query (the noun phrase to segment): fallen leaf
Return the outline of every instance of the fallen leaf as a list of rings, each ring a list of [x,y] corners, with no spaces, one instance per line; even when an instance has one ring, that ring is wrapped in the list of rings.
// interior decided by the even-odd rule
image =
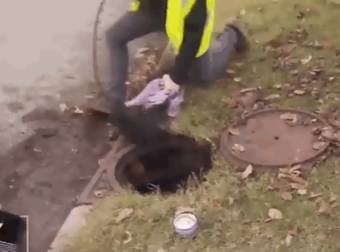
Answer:
[[[290,183],[291,188],[295,190],[301,190],[305,189],[305,185],[304,185],[297,183]]]
[[[229,134],[235,136],[239,136],[240,134],[240,133],[239,129],[235,128],[229,128]]]
[[[123,240],[123,243],[126,244],[130,243],[132,240],[132,235],[129,231],[125,231],[126,238]]]
[[[99,198],[103,198],[106,194],[108,191],[103,189],[104,190],[98,190],[94,191],[94,193],[95,197]]]
[[[285,244],[288,248],[290,246],[293,238],[293,236],[289,234],[288,233],[285,239]]]
[[[80,109],[80,108],[76,106],[73,112],[75,114],[84,114],[84,111]]]
[[[305,187],[307,184],[306,180],[305,180],[302,178],[298,176],[293,175],[289,175],[288,178],[291,181],[298,184],[302,187]],[[303,189],[305,188],[301,188],[299,189]]]
[[[312,145],[313,150],[318,150],[322,149],[325,145],[327,143],[323,142],[317,142]]]
[[[273,220],[281,220],[283,217],[282,212],[279,210],[274,208],[270,208],[272,209],[269,209],[268,214],[269,218]]]
[[[115,219],[116,224],[117,223],[120,223],[128,218],[133,214],[134,210],[131,208],[125,208],[120,211],[118,215]]]
[[[280,119],[293,122],[294,123],[296,123],[298,120],[298,115],[293,113],[285,113],[280,115]]]
[[[230,98],[225,98],[221,101],[228,106],[230,108],[236,108],[238,106],[238,102],[234,99]]]
[[[298,235],[300,230],[299,229],[299,228],[296,224],[293,228],[288,231],[288,234],[292,236],[293,236],[293,237]]]
[[[59,104],[59,107],[60,111],[64,113],[68,108],[68,106],[66,104],[62,103],[63,104]]]
[[[307,190],[305,189],[298,189],[297,192],[299,195],[306,195],[307,194]]]
[[[286,201],[291,201],[293,198],[292,194],[289,192],[281,192],[280,195],[281,199],[282,199]]]
[[[245,151],[245,147],[239,144],[234,144],[232,148],[232,151],[237,152],[244,152]]]
[[[242,80],[242,78],[236,77],[232,79],[235,81],[233,82],[240,83]]]
[[[338,196],[332,192],[330,196],[329,203],[332,204],[336,202]]]
[[[253,172],[253,167],[252,165],[248,165],[248,166],[244,171],[241,176],[242,179],[244,180],[248,178]]]
[[[230,75],[231,76],[232,76],[236,75],[236,71],[232,70],[233,69],[230,69],[226,70],[226,73]]]
[[[330,127],[324,127],[321,132],[321,136],[326,139],[329,140],[333,140],[334,136],[334,132],[332,128]]]
[[[242,89],[238,92],[241,94],[243,94],[251,92],[257,92],[260,90],[257,88],[245,88],[243,89]]]
[[[330,215],[331,213],[331,207],[326,201],[322,200],[321,199],[318,211],[319,214],[326,215]]]
[[[234,204],[235,200],[233,197],[228,197],[228,202],[230,206]]]
[[[311,192],[309,196],[309,199],[315,199],[323,195],[321,193],[317,193]]]
[[[308,64],[312,59],[313,58],[312,55],[309,55],[309,56],[301,60],[301,63],[304,64]]]
[[[297,165],[293,166],[293,167],[289,169],[289,173],[297,175],[296,174],[298,173],[299,174],[302,172],[300,171],[302,167],[301,165]]]
[[[269,96],[265,97],[265,100],[272,100],[280,98],[282,96],[279,94],[270,94],[272,95],[267,95]]]
[[[300,95],[301,96],[305,94],[307,92],[304,90],[294,90],[294,94],[296,95]]]
[[[330,77],[327,79],[331,82],[335,80],[335,77]]]
[[[42,153],[42,150],[38,148],[33,148],[33,151],[37,153]]]

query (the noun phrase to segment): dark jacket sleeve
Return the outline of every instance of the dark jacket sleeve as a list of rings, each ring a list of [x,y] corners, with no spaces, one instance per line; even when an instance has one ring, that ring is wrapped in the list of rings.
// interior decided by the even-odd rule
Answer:
[[[206,21],[207,17],[207,9],[205,0],[196,0],[196,2],[192,9],[192,10],[185,20],[184,37],[183,42],[180,49],[175,61],[175,67],[173,71],[170,75],[171,79],[178,84],[181,84],[187,80],[188,74],[194,61],[195,61],[195,57],[198,51],[200,46],[200,42],[203,34]]]

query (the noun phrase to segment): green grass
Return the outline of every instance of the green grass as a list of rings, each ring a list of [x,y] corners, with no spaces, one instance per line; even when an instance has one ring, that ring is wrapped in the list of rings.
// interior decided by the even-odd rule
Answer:
[[[286,190],[287,184],[278,181],[278,189],[273,191],[267,190],[272,180],[277,181],[275,173],[262,173],[246,182],[239,180],[239,173],[223,160],[217,151],[214,158],[214,168],[207,176],[207,181],[197,187],[192,180],[188,192],[165,196],[157,195],[142,196],[132,192],[112,196],[99,202],[88,218],[88,222],[67,252],[136,251],[174,251],[179,252],[190,251],[238,251],[242,252],[301,251],[340,251],[340,213],[338,208],[334,208],[329,216],[318,214],[319,200],[310,200],[307,195],[294,195],[293,201],[284,201],[279,197],[278,190]],[[310,65],[299,66],[299,71],[305,71],[314,64],[317,57],[321,56],[325,58],[325,73],[338,78],[334,82],[320,87],[320,97],[325,100],[325,104],[319,104],[316,99],[310,95],[290,97],[285,97],[285,91],[277,90],[274,86],[278,84],[290,83],[298,89],[300,84],[286,71],[273,71],[272,66],[276,59],[272,53],[265,53],[265,44],[281,35],[283,42],[287,34],[300,26],[308,31],[307,41],[326,40],[336,46],[340,43],[339,16],[340,7],[320,0],[245,0],[233,1],[219,0],[217,11],[218,21],[216,26],[220,29],[229,18],[240,16],[237,22],[248,32],[251,43],[251,51],[244,57],[235,59],[231,66],[242,79],[242,83],[235,83],[230,79],[206,89],[191,90],[187,95],[185,106],[179,118],[172,124],[172,128],[200,139],[209,139],[216,143],[222,129],[235,117],[235,112],[222,101],[231,96],[232,92],[244,87],[263,86],[265,94],[278,93],[282,95],[275,103],[282,106],[312,110],[320,109],[325,110],[338,108],[340,103],[334,99],[339,95],[340,91],[338,84],[339,72],[335,65],[340,59],[336,57],[335,48],[319,50],[305,47],[300,43],[293,53],[296,58],[301,59],[309,55],[314,56]],[[340,160],[337,154],[318,165],[307,175],[308,192],[322,193],[321,198],[326,201],[334,194],[339,195],[340,191],[339,175],[340,171]],[[175,211],[178,206],[189,206],[194,208],[200,222],[199,235],[194,239],[182,239],[175,236],[172,229],[171,222]],[[126,208],[134,208],[134,213],[128,219],[120,223],[113,221],[120,210]],[[269,208],[278,208],[282,213],[284,219],[270,222],[265,222]],[[289,248],[284,242],[288,232],[297,226],[300,232],[294,237]],[[300,9],[310,9],[303,21],[296,18],[297,11],[293,8],[297,3]],[[131,241],[125,244],[127,233],[131,234]]]

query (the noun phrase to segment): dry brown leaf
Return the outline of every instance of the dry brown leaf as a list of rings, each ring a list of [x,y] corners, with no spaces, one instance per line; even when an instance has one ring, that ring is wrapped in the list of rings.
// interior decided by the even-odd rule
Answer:
[[[42,153],[42,150],[38,148],[33,148],[33,151],[37,153]]]
[[[287,121],[292,121],[290,122],[296,123],[298,120],[298,115],[293,113],[285,113],[281,115],[280,114],[280,119]]]
[[[123,233],[127,236],[126,237],[123,241],[124,244],[127,244],[131,242],[132,240],[132,235],[129,231],[125,231],[125,233]]]
[[[239,144],[234,144],[232,148],[232,151],[237,152],[244,152],[245,151],[245,147]]]
[[[260,90],[257,88],[245,88],[243,89],[242,89],[238,92],[241,94],[243,94],[251,92],[257,92]]]
[[[236,73],[237,72],[231,69],[227,69],[229,70],[225,70],[227,71],[225,72],[231,76],[234,76]]]
[[[305,189],[305,185],[304,185],[297,183],[290,183],[291,188],[295,190],[301,190]]]
[[[317,193],[311,192],[309,196],[309,199],[312,199],[310,200],[315,199],[319,197],[323,195],[321,193]]]
[[[64,113],[68,108],[68,106],[66,104],[62,103],[63,104],[59,104],[59,108],[62,113]]]
[[[242,174],[241,177],[243,180],[247,179],[253,172],[253,167],[252,165],[248,165],[247,167]]]
[[[304,64],[308,64],[312,59],[313,58],[312,55],[309,55],[309,56],[301,60],[301,63]]]
[[[288,231],[288,234],[294,237],[295,235],[296,237],[299,233],[299,227],[298,226],[294,226],[293,228]]]
[[[133,214],[134,210],[135,209],[129,208],[124,208],[126,209],[122,209],[119,213],[117,217],[115,218],[115,222],[117,223],[121,223],[123,221],[127,219]]]
[[[338,196],[336,195],[332,192],[331,191],[330,200],[329,198],[329,203],[332,204],[336,202]]]
[[[292,166],[289,170],[289,172],[292,172],[301,170],[302,166],[302,165],[299,164],[297,165]]]
[[[303,189],[307,186],[307,182],[302,178],[293,174],[294,175],[289,175],[287,178],[291,181],[300,185],[301,186],[297,189]]]
[[[239,136],[240,134],[240,133],[239,129],[235,128],[229,128],[229,134],[235,136]]]
[[[328,80],[331,82],[335,80],[336,78],[332,76],[333,77],[329,77]]]
[[[326,201],[322,200],[321,199],[318,211],[319,214],[326,215],[330,215],[331,213],[332,208],[331,207]]]
[[[280,195],[281,199],[285,200],[286,201],[291,201],[293,199],[293,195],[289,192],[281,192]]]
[[[281,211],[277,209],[273,208],[271,208],[270,210],[269,208],[268,215],[271,220],[281,220],[283,217],[283,215]]]
[[[288,248],[290,246],[292,241],[293,237],[291,234],[287,234],[286,238],[285,239],[285,244]]]
[[[307,190],[305,189],[298,189],[297,192],[299,195],[306,195],[307,194]]]
[[[242,78],[238,77],[234,77],[236,78],[233,78],[234,82],[239,83],[242,81]]]
[[[279,94],[272,94],[267,96],[266,95],[265,100],[273,100],[278,99],[282,96]]]
[[[321,136],[327,140],[333,140],[334,136],[334,132],[332,128],[330,127],[327,127],[323,128],[321,132]]]
[[[317,151],[321,149],[325,146],[325,144],[327,143],[321,141],[313,143],[312,147],[314,151],[315,150]]]
[[[228,202],[230,206],[234,204],[235,200],[233,197],[228,197]]]
[[[84,114],[84,111],[80,109],[80,108],[76,106],[73,112],[75,114]]]
[[[102,198],[106,195],[108,191],[104,189],[102,190],[98,190],[94,191],[94,196],[97,198]]]
[[[307,92],[304,90],[294,90],[294,94],[296,95],[300,95],[301,96],[305,94]]]

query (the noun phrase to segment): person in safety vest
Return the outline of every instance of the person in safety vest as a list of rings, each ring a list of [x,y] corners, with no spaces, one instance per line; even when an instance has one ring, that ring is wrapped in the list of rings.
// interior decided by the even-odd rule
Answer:
[[[247,42],[242,32],[236,27],[232,25],[226,25],[225,29],[217,38],[213,40],[215,0],[132,0],[129,11],[116,22],[107,32],[106,36],[110,51],[111,62],[110,66],[111,76],[108,93],[110,99],[113,103],[111,108],[118,108],[124,105],[128,107],[135,106],[143,106],[147,109],[159,104],[169,103],[168,116],[176,116],[179,110],[179,106],[183,100],[183,86],[189,81],[195,83],[205,83],[213,81],[222,76],[225,72],[230,54],[234,51],[244,51],[247,47]],[[151,81],[139,95],[130,101],[125,102],[126,88],[125,84],[128,72],[128,55],[127,42],[156,31],[164,31],[176,54],[175,64],[172,70],[160,78]]]

